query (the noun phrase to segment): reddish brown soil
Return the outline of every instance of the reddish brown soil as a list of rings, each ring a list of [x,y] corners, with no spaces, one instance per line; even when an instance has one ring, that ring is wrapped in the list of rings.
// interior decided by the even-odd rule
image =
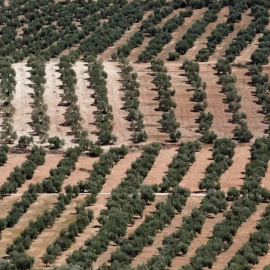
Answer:
[[[246,12],[242,14],[242,20],[234,25],[234,31],[227,36],[223,41],[222,43],[217,46],[215,52],[209,59],[211,61],[216,61],[217,59],[222,57],[225,56],[225,52],[233,40],[237,35],[240,29],[244,29],[247,28],[250,23],[252,19],[252,18],[250,15],[250,10],[247,10]]]
[[[228,13],[229,15],[229,10],[226,6],[226,8],[224,8],[219,12],[217,21],[214,22],[209,24],[206,28],[206,31],[197,39],[192,48],[191,47],[183,57],[182,55],[182,59],[184,59],[186,58],[190,60],[195,60],[195,57],[199,51],[201,49],[205,47],[206,47],[207,41],[207,35],[208,37],[215,28],[216,28],[217,24],[221,23],[226,22],[227,18]]]
[[[138,77],[137,79],[140,84],[140,94],[139,101],[140,99],[140,104],[139,108],[144,115],[144,119],[145,129],[148,135],[148,142],[156,141],[160,141],[169,140],[168,134],[160,131],[162,125],[158,121],[162,120],[162,111],[157,110],[159,106],[159,101],[157,100],[158,94],[155,89],[155,86],[152,81],[154,77],[151,76],[150,63],[141,63],[143,64],[134,65],[134,71],[138,73]]]
[[[44,265],[41,260],[43,255],[46,251],[47,246],[55,241],[59,234],[61,230],[68,227],[68,225],[76,219],[76,211],[75,209],[76,205],[80,204],[84,201],[85,195],[79,195],[77,198],[72,200],[70,204],[66,206],[66,208],[62,213],[60,218],[57,218],[55,222],[52,227],[47,228],[40,234],[39,234],[38,238],[34,240],[30,247],[31,248],[27,251],[27,255],[35,257],[35,262],[34,266],[44,266]]]
[[[102,188],[101,193],[109,193],[120,184],[121,180],[124,178],[127,171],[131,166],[131,165],[136,159],[137,158],[141,156],[141,152],[137,151],[138,152],[129,153],[126,157],[122,159],[112,168],[111,173],[111,174],[106,177],[106,181]]]
[[[229,261],[249,238],[250,233],[254,232],[256,229],[256,225],[261,218],[262,215],[267,205],[268,204],[259,204],[255,213],[245,222],[240,227],[237,231],[236,235],[235,235],[233,244],[230,246],[228,250],[220,254],[217,258],[216,263],[215,261],[211,269],[219,270],[224,269],[227,265]]]
[[[180,183],[181,188],[182,187],[187,188],[192,192],[198,192],[200,191],[199,187],[199,183],[202,179],[204,176],[205,170],[212,160],[212,152],[209,146],[203,146],[203,147],[200,151],[196,153],[196,160],[191,166],[189,170]]]
[[[233,67],[232,72],[237,75],[236,87],[238,92],[242,97],[241,103],[242,107],[241,109],[247,116],[247,122],[249,130],[251,131],[254,137],[263,136],[265,135],[265,131],[268,127],[267,123],[264,122],[264,114],[260,111],[262,111],[262,106],[257,103],[258,99],[255,93],[255,87],[250,85],[251,77],[245,74],[249,71],[245,68],[237,68]]]
[[[19,154],[21,155],[15,154],[10,153],[7,157],[9,158],[4,166],[0,166],[0,176],[1,174],[0,182],[0,186],[2,186],[6,181],[8,177],[13,170],[15,166],[20,166],[26,159],[26,155],[24,154]]]
[[[194,90],[190,84],[188,84],[185,74],[184,70],[181,69],[182,64],[175,62],[167,62],[166,65],[168,72],[171,77],[172,89],[176,89],[174,98],[172,99],[176,102],[177,106],[175,109],[175,114],[180,124],[180,129],[182,137],[181,136],[182,140],[192,140],[200,137],[201,135],[195,131],[199,130],[198,129],[198,123],[196,123],[196,118],[198,118],[198,113],[194,112],[193,108],[195,104],[191,99],[193,95]]]
[[[102,64],[104,64],[104,69],[108,75],[107,79],[108,99],[109,103],[113,108],[113,114],[114,118],[113,123],[113,134],[117,136],[117,144],[122,144],[129,141],[131,136],[131,132],[129,130],[130,123],[126,119],[128,112],[123,110],[124,102],[122,99],[124,94],[121,90],[122,85],[120,81],[121,77],[119,73],[120,69],[115,62],[106,61]]]
[[[0,257],[2,257],[6,255],[6,249],[8,245],[12,243],[14,239],[18,237],[23,230],[28,227],[28,225],[31,220],[35,220],[38,215],[42,214],[45,209],[47,208],[51,208],[53,205],[57,200],[57,195],[49,195],[43,194],[45,195],[39,195],[39,196],[36,202],[31,205],[27,211],[20,219],[16,225],[12,228],[8,228],[3,231],[2,232],[2,238],[0,242]],[[47,239],[50,241],[50,238]]]
[[[250,155],[250,146],[248,145],[237,145],[235,149],[235,154],[233,158],[233,163],[231,167],[224,173],[222,175],[220,179],[221,189],[225,192],[227,192],[229,188],[234,186],[235,187],[239,189],[243,184],[243,180],[245,168],[246,164],[248,163],[251,156]]]
[[[193,14],[191,17],[185,18],[185,22],[180,26],[172,33],[171,32],[172,38],[172,39],[169,43],[164,46],[162,52],[160,52],[157,56],[157,58],[160,58],[164,60],[168,59],[169,53],[170,52],[175,51],[175,46],[178,41],[182,39],[182,38],[186,33],[189,28],[195,23],[195,21],[203,17],[203,15],[206,10],[204,7],[203,9],[199,9],[193,10]]]
[[[223,213],[220,213],[216,215],[209,215],[206,220],[202,228],[202,229],[201,233],[194,238],[189,248],[187,253],[184,255],[180,254],[173,259],[172,262],[170,269],[181,269],[182,266],[190,263],[190,259],[196,254],[196,250],[202,245],[206,244],[211,236],[212,236],[213,229],[215,225],[216,224],[223,221],[224,219]]]
[[[251,43],[242,51],[241,52],[239,56],[237,56],[234,62],[234,63],[239,64],[239,63],[244,64],[246,64],[250,62],[250,58],[252,54],[258,47],[259,42],[258,40],[263,34],[261,33],[259,34],[257,34]]]
[[[97,128],[95,124],[95,120],[94,113],[96,111],[96,107],[93,105],[94,101],[94,98],[90,96],[94,94],[94,90],[90,88],[89,76],[88,71],[88,67],[86,62],[78,61],[77,61],[73,67],[73,68],[76,73],[77,80],[76,89],[76,94],[78,98],[77,105],[79,106],[82,119],[81,124],[84,130],[88,131],[88,138],[92,141],[96,142],[97,140]]]
[[[61,155],[47,153],[45,157],[45,163],[42,165],[37,167],[37,169],[36,169],[32,179],[26,182],[22,187],[18,189],[18,193],[21,193],[26,192],[30,184],[35,184],[40,183],[46,178],[50,176],[50,170],[57,167],[58,162],[64,157]]]
[[[181,227],[183,217],[189,215],[194,207],[198,207],[201,201],[202,197],[189,197],[186,204],[181,213],[182,214],[177,214],[172,220],[170,225],[165,227],[161,232],[158,232],[156,236],[152,245],[150,246],[144,247],[142,253],[135,257],[132,263],[132,267],[136,267],[141,264],[146,263],[146,261],[155,255],[158,255],[158,247],[162,246],[162,242],[165,237],[170,235]]]
[[[79,180],[84,180],[88,179],[90,171],[92,168],[94,163],[98,161],[98,158],[93,158],[85,156],[80,156],[77,163],[76,164],[76,168],[64,182],[63,184],[62,191],[67,185],[71,185],[72,186],[77,184]]]
[[[230,123],[230,121],[232,118],[232,114],[229,112],[227,112],[229,106],[222,101],[227,97],[221,92],[221,85],[217,84],[218,78],[215,74],[215,70],[213,69],[216,63],[212,63],[206,62],[208,63],[200,63],[200,74],[204,82],[206,82],[207,86],[206,90],[208,106],[206,110],[207,112],[211,112],[214,116],[213,123],[210,129],[216,133],[220,137],[226,136],[233,137],[233,130],[235,126],[234,124]]]
[[[173,156],[177,154],[177,149],[173,148],[169,148],[171,149],[162,149],[159,155],[156,159],[154,164],[152,168],[145,179],[143,183],[145,185],[149,185],[158,184],[162,183],[162,179],[165,175],[168,170],[168,165],[172,162]]]

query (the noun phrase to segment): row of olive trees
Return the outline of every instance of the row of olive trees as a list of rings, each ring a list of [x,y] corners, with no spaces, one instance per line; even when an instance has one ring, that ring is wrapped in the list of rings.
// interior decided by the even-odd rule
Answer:
[[[199,73],[199,64],[193,61],[188,61],[190,60],[184,59],[182,67],[185,71],[188,81],[190,85],[196,89],[193,95],[193,101],[196,103],[193,108],[195,112],[200,112],[198,119],[199,125],[199,131],[202,135],[200,139],[203,142],[208,143],[212,143],[218,137],[213,131],[209,131],[211,127],[213,120],[214,116],[211,112],[205,113],[205,109],[207,108],[208,104],[206,100],[207,96],[206,92],[205,92],[207,85],[202,79]]]
[[[251,56],[252,63],[249,67],[249,75],[252,76],[252,83],[256,88],[256,94],[258,101],[262,106],[262,110],[265,115],[265,121],[267,121],[270,129],[270,87],[269,78],[268,74],[263,74],[263,65],[267,64],[270,53],[268,44],[270,40],[270,30],[264,30],[263,35],[259,40],[259,48],[256,49]]]
[[[193,11],[191,10],[187,10],[185,11],[180,11],[179,15],[175,16],[168,20],[166,22],[162,28],[157,27],[157,28],[152,27],[152,32],[155,31],[154,36],[150,41],[146,48],[138,55],[138,60],[141,62],[147,62],[149,61],[160,53],[165,45],[171,41],[172,37],[171,33],[184,23],[186,17],[190,17],[193,13]]]
[[[251,234],[248,241],[241,247],[231,259],[228,264],[228,267],[224,268],[227,270],[231,270],[241,268],[251,269],[250,264],[255,265],[259,263],[259,256],[266,256],[269,250],[270,234],[270,229],[269,225],[270,221],[270,206],[268,205],[260,221],[256,226],[257,231]]]
[[[218,255],[227,250],[233,243],[233,239],[238,229],[256,210],[256,205],[263,200],[270,200],[270,191],[260,186],[262,178],[266,173],[268,164],[270,157],[270,143],[269,139],[263,138],[257,138],[251,149],[251,160],[246,166],[244,184],[239,191],[234,187],[229,190],[228,195],[228,199],[233,200],[230,210],[224,215],[225,219],[221,222],[215,225],[211,239],[204,245],[203,245],[196,250],[196,254],[191,259],[190,264],[183,267],[182,270],[186,270],[195,267],[198,269],[202,269],[205,267],[211,268]],[[234,267],[228,269],[237,269],[241,266],[243,261]]]
[[[44,164],[46,152],[45,152],[44,148],[34,145],[31,150],[28,156],[27,155],[27,160],[24,162],[19,166],[14,167],[14,169],[10,174],[8,177],[6,182],[1,186],[0,191],[0,198],[4,198],[3,197],[11,194],[12,193],[16,193],[18,188],[22,186],[25,182],[27,180],[32,179],[35,169],[39,166]]]
[[[111,173],[113,166],[129,152],[125,146],[121,146],[120,148],[112,148],[107,152],[101,155],[98,162],[93,165],[93,168],[90,172],[89,178],[85,181],[80,180],[77,184],[77,189],[80,193],[85,192],[89,192],[91,193],[80,206],[76,208],[77,212],[76,219],[75,221],[69,224],[68,228],[62,229],[57,238],[54,242],[47,247],[46,252],[43,256],[42,260],[46,265],[54,263],[56,257],[60,255],[64,251],[68,249],[76,240],[76,236],[84,231],[85,227],[90,223],[93,218],[92,212],[86,211],[86,207],[91,205],[95,203],[97,194],[101,191],[103,185],[106,181],[106,176]],[[74,191],[74,185],[73,188]]]
[[[90,269],[93,263],[101,253],[106,251],[110,241],[116,241],[126,234],[127,224],[133,224],[135,215],[142,216],[143,211],[147,202],[154,199],[153,189],[151,189],[149,194],[144,198],[140,192],[140,188],[141,184],[153,166],[154,162],[160,151],[162,145],[155,143],[153,143],[144,147],[142,155],[133,162],[130,169],[127,170],[126,176],[116,188],[112,192],[112,196],[107,200],[106,209],[102,210],[98,220],[101,225],[99,232],[93,237],[85,241],[86,247],[75,251],[67,258],[67,264],[75,264]]]
[[[186,34],[182,37],[182,39],[177,42],[175,46],[175,52],[170,52],[169,55],[169,60],[175,60],[179,58],[179,55],[183,55],[191,48],[192,48],[197,38],[203,34],[208,24],[217,20],[219,11],[221,10],[222,6],[220,2],[215,2],[213,3],[209,2],[208,9],[205,13],[203,18],[198,20],[188,29]]]
[[[168,167],[168,171],[161,181],[160,188],[160,192],[170,192],[165,202],[156,204],[155,212],[151,215],[131,234],[125,239],[119,239],[117,242],[119,247],[116,251],[112,253],[110,261],[111,262],[110,269],[115,270],[129,266],[131,263],[133,258],[141,253],[144,247],[152,244],[156,235],[159,230],[163,230],[165,226],[169,224],[175,215],[175,213],[180,213],[185,205],[188,197],[190,196],[190,191],[179,186],[179,183],[187,173],[192,163],[196,161],[195,153],[200,150],[201,146],[197,141],[191,142],[181,143],[177,153]],[[146,186],[148,189],[156,187]],[[144,191],[141,186],[141,193]]]
[[[45,62],[39,58],[33,57],[28,60],[28,64],[31,68],[30,73],[30,79],[32,83],[32,87],[34,91],[32,107],[31,120],[32,118],[32,127],[36,135],[38,135],[42,142],[46,141],[48,137],[48,132],[50,128],[50,118],[47,114],[48,105],[44,101],[44,97],[43,97],[45,90],[44,86],[46,82],[45,75],[46,75],[45,68]]]
[[[0,96],[0,109],[3,115],[2,126],[2,130],[0,136],[1,143],[12,144],[17,138],[17,134],[13,127],[13,116],[15,112],[15,108],[12,104],[14,97],[15,88],[16,84],[15,75],[15,71],[12,67],[10,61],[6,58],[2,58],[0,61],[0,87],[1,91]]]
[[[144,117],[142,113],[139,109],[139,105],[140,103],[139,99],[140,93],[140,88],[139,90],[140,85],[137,79],[137,73],[132,72],[133,68],[129,63],[128,58],[120,58],[119,60],[121,71],[122,84],[122,88],[124,92],[124,108],[128,113],[127,119],[130,123],[130,129],[132,132],[131,136],[131,140],[135,143],[145,142],[148,136],[144,128],[143,117]]]
[[[104,70],[104,67],[101,59],[97,59],[93,57],[88,57],[88,71],[90,79],[90,87],[94,89],[95,94],[94,95],[94,104],[97,108],[97,112],[95,116],[96,120],[96,124],[99,131],[98,136],[98,143],[102,145],[107,144],[115,143],[117,139],[115,135],[112,134],[113,127],[112,122],[113,120],[112,107],[109,103],[107,93],[108,93],[107,84],[107,74]]]
[[[255,3],[251,8],[251,12],[254,17],[254,21],[250,23],[250,25],[245,29],[239,31],[236,38],[231,43],[226,51],[226,58],[232,63],[235,59],[246,46],[250,43],[251,43],[257,33],[262,33],[265,28],[265,27],[269,22],[269,15],[267,9],[262,5],[256,5],[256,0]]]
[[[8,227],[12,227],[18,222],[20,218],[37,199],[38,193],[47,192],[54,192],[59,185],[61,190],[61,184],[68,175],[70,175],[71,171],[74,170],[74,165],[80,153],[80,148],[71,148],[67,150],[66,155],[63,159],[61,159],[57,165],[57,168],[50,170],[50,177],[46,178],[40,183],[35,184],[30,184],[28,190],[24,192],[20,200],[14,203],[11,209],[6,217],[0,220],[0,229],[1,231]],[[42,160],[40,156],[37,152],[36,154],[32,156],[32,159],[39,159],[41,162]],[[38,149],[35,145],[33,149]],[[24,175],[19,175],[20,179]]]
[[[229,35],[229,33],[233,31],[234,29],[234,24],[242,20],[242,13],[247,10],[248,7],[245,1],[231,1],[229,11],[229,15],[228,15],[226,23],[221,23],[217,25],[215,29],[211,32],[211,35],[207,37],[207,47],[205,48],[200,49],[196,56],[196,59],[201,62],[206,61],[208,61],[209,57],[215,52],[216,48],[216,46],[222,42],[225,37]],[[225,1],[223,1],[223,6],[230,4]]]
[[[160,59],[151,59],[151,69],[154,73],[154,77],[153,82],[155,84],[156,90],[158,93],[159,106],[158,109],[163,111],[162,118],[160,122],[162,127],[162,131],[168,133],[171,141],[176,142],[181,138],[181,133],[179,130],[180,125],[176,118],[174,111],[176,107],[176,103],[172,99],[176,91],[170,89],[171,85],[171,77],[167,73],[167,69],[164,64],[164,61]]]
[[[224,192],[220,191],[220,187],[219,180],[222,174],[231,166],[232,162],[231,158],[233,157],[235,145],[229,138],[224,138],[215,140],[212,156],[214,160],[208,166],[206,170],[204,179],[210,179],[206,181],[212,185],[201,187],[207,190],[206,196],[203,199],[199,208],[195,207],[189,216],[185,216],[179,229],[170,235],[164,238],[162,247],[158,247],[159,253],[151,258],[144,264],[140,265],[138,269],[142,270],[151,269],[165,269],[171,266],[172,259],[180,254],[186,254],[193,239],[200,233],[207,216],[211,214],[217,214],[226,210],[227,204]]]
[[[234,130],[234,137],[240,142],[249,142],[253,137],[252,133],[248,130],[247,123],[244,119],[246,119],[246,114],[243,112],[238,112],[241,108],[241,96],[238,92],[235,85],[236,80],[236,76],[231,75],[231,68],[230,61],[225,58],[219,58],[215,66],[217,72],[219,76],[219,82],[222,86],[222,91],[226,96],[226,101],[228,104],[229,111],[233,113],[232,122],[238,124]]]

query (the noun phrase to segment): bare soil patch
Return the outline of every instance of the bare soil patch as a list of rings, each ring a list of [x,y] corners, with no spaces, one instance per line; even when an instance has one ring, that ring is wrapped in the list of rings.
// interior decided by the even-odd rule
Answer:
[[[16,86],[16,90],[14,96],[13,105],[15,108],[15,112],[13,116],[13,123],[14,131],[17,131],[18,138],[23,135],[28,135],[26,136],[32,135],[33,131],[30,125],[32,123],[31,116],[32,109],[31,106],[33,100],[30,95],[33,94],[33,89],[28,85],[32,83],[29,79],[30,75],[29,70],[31,68],[27,67],[25,62],[19,62],[21,63],[16,63],[12,65],[16,73],[15,79],[17,83]],[[35,141],[39,139],[35,138]]]
[[[238,144],[235,149],[235,154],[233,158],[233,163],[231,167],[224,173],[222,175],[220,179],[221,189],[226,193],[230,187],[235,187],[238,189],[240,189],[244,182],[244,177],[245,167],[251,157],[250,149],[250,145],[240,145]]]
[[[214,65],[216,64],[207,62],[208,63],[200,63],[200,74],[204,82],[206,82],[207,86],[206,90],[208,106],[206,110],[207,112],[211,112],[214,116],[213,123],[210,129],[214,131],[219,137],[227,136],[228,137],[233,137],[233,130],[235,127],[235,125],[231,123],[232,115],[228,110],[228,104],[224,103],[226,96],[221,91],[221,85],[217,84],[218,78],[215,74]]]
[[[86,156],[80,156],[76,164],[76,168],[64,182],[62,188],[63,191],[67,185],[71,185],[72,186],[77,184],[79,180],[84,180],[88,179],[90,171],[93,167],[93,165],[97,160],[98,162],[98,158],[94,158]]]
[[[194,112],[193,108],[195,104],[192,100],[194,90],[187,80],[184,70],[181,69],[182,64],[178,62],[166,62],[166,66],[168,70],[168,73],[171,77],[172,89],[176,89],[174,98],[172,99],[176,102],[177,106],[175,109],[175,114],[180,124],[181,135],[182,140],[191,140],[199,138],[201,135],[195,131],[199,130],[198,129],[198,123],[196,123],[196,118],[198,118],[198,113]]]
[[[90,95],[94,95],[94,90],[90,88],[89,76],[88,71],[88,66],[87,62],[77,61],[73,67],[74,71],[76,72],[77,80],[76,90],[76,94],[78,98],[77,105],[79,106],[82,119],[81,124],[84,130],[88,131],[88,138],[94,142],[98,141],[97,140],[97,129],[95,124],[95,120],[94,113],[96,111],[96,107],[92,104],[94,104],[94,98]]]
[[[203,146],[203,147],[200,151],[196,153],[196,160],[190,167],[187,173],[183,178],[179,185],[184,188],[188,189],[192,192],[201,192],[199,188],[199,182],[203,179],[205,172],[206,167],[212,162],[212,152],[210,147],[208,146]]]
[[[64,126],[65,120],[64,115],[67,107],[60,106],[61,99],[61,95],[63,91],[60,87],[62,86],[62,81],[61,83],[59,69],[57,65],[60,62],[57,60],[50,60],[46,65],[46,77],[45,75],[46,80],[44,96],[44,101],[48,106],[47,114],[50,118],[50,130],[48,133],[50,137],[57,136],[65,139],[65,148],[72,146],[73,144],[71,140],[75,138],[70,135],[71,131],[70,127]]]
[[[151,185],[158,184],[162,183],[162,179],[165,175],[168,170],[168,165],[172,162],[173,156],[177,154],[177,149],[173,148],[169,148],[171,149],[163,149],[161,150],[159,155],[156,159],[154,164],[152,168],[143,182],[144,185]]]
[[[262,112],[262,107],[258,103],[258,99],[255,93],[256,89],[251,84],[251,77],[247,75],[248,69],[246,68],[240,68],[232,67],[232,72],[237,76],[236,86],[237,90],[242,97],[241,104],[242,106],[241,111],[245,112],[247,116],[247,122],[249,130],[250,130],[255,138],[260,136],[260,137],[265,135],[265,130],[269,128],[266,122],[264,122],[264,115]]]
[[[131,133],[129,130],[129,123],[126,119],[127,115],[128,115],[127,111],[123,110],[123,106],[124,104],[122,99],[124,94],[121,90],[122,86],[120,80],[121,78],[119,73],[120,69],[116,63],[106,61],[103,63],[105,72],[108,74],[107,81],[108,97],[109,103],[113,108],[113,114],[114,118],[113,123],[113,134],[117,136],[117,143],[122,144],[130,140]]]
[[[157,141],[162,141],[169,140],[169,135],[161,131],[161,125],[159,122],[162,118],[162,111],[157,110],[159,106],[158,95],[155,89],[155,86],[152,81],[154,77],[151,74],[150,63],[143,63],[134,65],[134,71],[138,73],[138,77],[137,79],[140,84],[140,94],[139,101],[140,99],[140,104],[139,108],[144,115],[144,119],[145,129],[148,135],[148,142]]]

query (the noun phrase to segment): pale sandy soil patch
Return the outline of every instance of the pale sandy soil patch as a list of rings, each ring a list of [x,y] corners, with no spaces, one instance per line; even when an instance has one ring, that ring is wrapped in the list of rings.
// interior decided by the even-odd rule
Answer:
[[[76,94],[78,98],[77,105],[79,106],[82,119],[81,124],[84,130],[88,131],[88,138],[94,142],[98,141],[97,140],[97,129],[95,124],[95,120],[94,113],[96,111],[96,107],[93,105],[94,101],[94,97],[90,96],[94,94],[94,90],[90,88],[90,85],[87,62],[77,61],[73,67],[73,68],[76,73],[77,79],[76,90]]]
[[[13,116],[13,123],[14,131],[17,131],[18,138],[23,135],[27,135],[28,136],[33,135],[33,131],[30,125],[32,123],[31,116],[32,109],[31,106],[33,100],[30,95],[33,94],[33,89],[28,85],[32,83],[29,79],[30,75],[29,71],[30,69],[25,62],[19,62],[21,63],[16,63],[12,65],[16,73],[15,79],[17,84],[16,85],[16,90],[14,94],[13,106],[15,107],[15,112]],[[38,140],[37,136],[34,141]]]
[[[103,63],[105,72],[108,74],[107,80],[108,98],[109,104],[112,106],[113,110],[112,112],[114,117],[113,124],[113,134],[117,136],[117,144],[121,144],[130,141],[131,132],[129,130],[129,122],[125,119],[128,114],[123,108],[124,103],[122,99],[125,94],[121,90],[122,85],[120,81],[121,77],[120,76],[120,69],[116,63],[106,61]]]
[[[70,127],[64,125],[65,121],[64,114],[66,110],[66,106],[60,106],[61,99],[61,95],[63,92],[63,90],[59,88],[63,85],[60,79],[59,67],[58,66],[59,60],[54,60],[54,59],[46,63],[46,77],[45,75],[46,80],[44,96],[44,101],[48,106],[47,114],[50,118],[50,129],[48,133],[50,137],[57,136],[65,139],[65,148],[73,146],[72,139],[74,139],[73,135],[68,135],[71,131]]]

